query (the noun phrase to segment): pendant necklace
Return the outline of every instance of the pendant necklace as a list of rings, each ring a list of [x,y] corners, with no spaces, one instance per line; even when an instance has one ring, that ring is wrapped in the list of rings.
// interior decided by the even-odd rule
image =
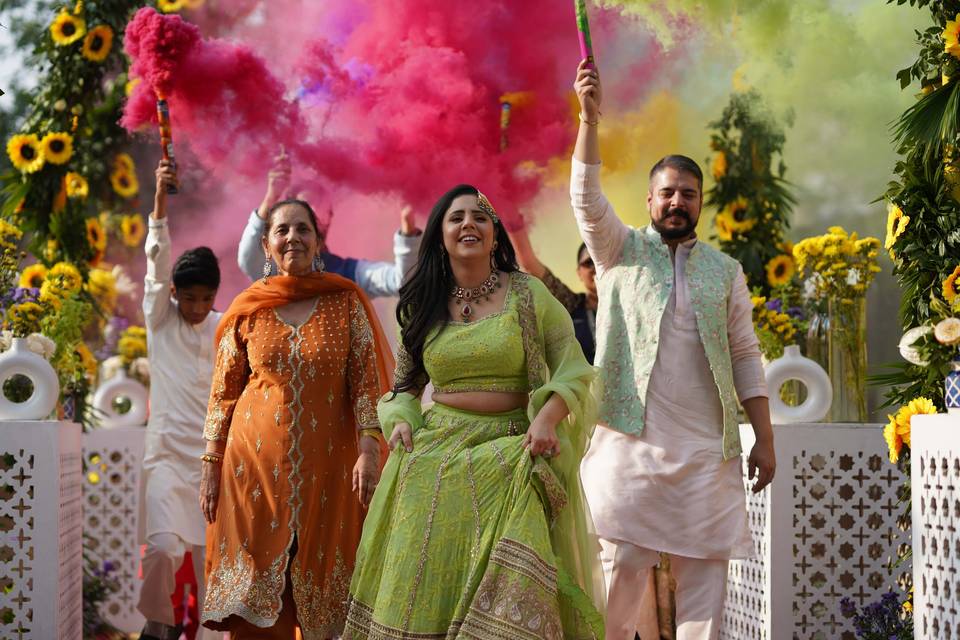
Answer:
[[[450,295],[457,299],[461,317],[463,322],[469,322],[474,314],[472,303],[480,299],[489,300],[491,295],[500,287],[499,276],[495,270],[492,270],[489,276],[478,287],[468,288],[454,286]]]

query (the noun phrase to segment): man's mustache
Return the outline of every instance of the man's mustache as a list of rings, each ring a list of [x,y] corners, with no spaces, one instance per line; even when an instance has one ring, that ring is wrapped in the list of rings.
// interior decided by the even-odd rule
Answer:
[[[691,222],[690,215],[686,210],[673,208],[675,209],[669,209],[664,216],[664,220],[670,217],[675,216],[680,217],[687,221],[687,222]]]

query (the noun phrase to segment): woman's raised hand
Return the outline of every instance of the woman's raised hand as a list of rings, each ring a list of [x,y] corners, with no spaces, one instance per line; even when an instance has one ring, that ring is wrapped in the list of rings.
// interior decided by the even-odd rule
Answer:
[[[412,432],[410,425],[404,422],[398,422],[395,426],[391,435],[388,441],[388,446],[391,451],[395,449],[399,443],[402,443],[405,449],[408,453],[413,451]]]

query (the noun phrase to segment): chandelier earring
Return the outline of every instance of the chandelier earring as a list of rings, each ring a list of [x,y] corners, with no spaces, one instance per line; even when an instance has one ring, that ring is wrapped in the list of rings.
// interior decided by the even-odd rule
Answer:
[[[262,281],[266,282],[268,278],[273,274],[273,265],[272,260],[268,257],[265,261],[263,269],[263,276]]]
[[[315,272],[321,273],[325,271],[325,264],[320,254],[314,255],[313,264],[313,268]]]

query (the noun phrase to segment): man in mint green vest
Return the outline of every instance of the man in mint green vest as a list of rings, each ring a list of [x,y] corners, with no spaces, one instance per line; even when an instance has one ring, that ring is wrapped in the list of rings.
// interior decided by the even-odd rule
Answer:
[[[699,240],[695,232],[702,208],[702,171],[692,159],[676,155],[665,157],[651,169],[647,199],[651,225],[637,229],[626,226],[616,215],[599,186],[600,156],[598,133],[602,92],[598,71],[581,62],[575,86],[581,109],[579,131],[573,159],[571,195],[578,226],[596,266],[599,297],[596,364],[601,370],[600,422],[580,472],[601,544],[608,595],[607,640],[632,640],[639,623],[639,607],[650,571],[663,553],[669,554],[676,583],[677,640],[712,640],[719,636],[729,559],[752,557],[754,547],[748,530],[737,415],[739,400],[753,425],[757,443],[749,454],[749,476],[758,478],[752,490],[760,491],[773,479],[775,464],[772,430],[758,342],[752,325],[752,305],[742,269],[736,261]]]

